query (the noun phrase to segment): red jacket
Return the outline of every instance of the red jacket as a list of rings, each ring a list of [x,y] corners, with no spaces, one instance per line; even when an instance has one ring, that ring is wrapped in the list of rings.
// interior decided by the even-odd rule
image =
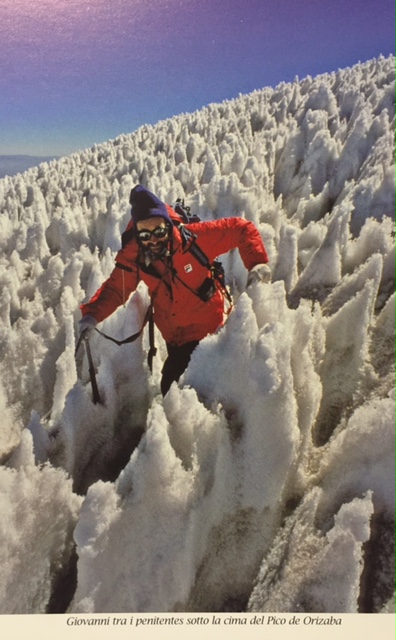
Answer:
[[[210,301],[204,302],[196,295],[196,291],[210,273],[207,268],[200,264],[186,247],[182,247],[180,232],[175,225],[173,229],[171,269],[162,260],[156,259],[149,267],[145,266],[142,253],[136,239],[132,238],[116,255],[116,265],[112,273],[88,303],[81,305],[82,314],[92,316],[99,322],[106,318],[125,302],[141,280],[147,284],[153,304],[155,322],[166,342],[173,345],[179,345],[196,340],[200,340],[217,329],[224,322],[224,295],[219,286]],[[259,263],[268,263],[268,257],[260,235],[253,223],[237,217],[232,217],[213,221],[188,224],[184,226],[196,235],[198,245],[206,255],[211,263],[218,256],[238,247],[245,267],[249,270]],[[150,273],[155,266],[156,273]]]

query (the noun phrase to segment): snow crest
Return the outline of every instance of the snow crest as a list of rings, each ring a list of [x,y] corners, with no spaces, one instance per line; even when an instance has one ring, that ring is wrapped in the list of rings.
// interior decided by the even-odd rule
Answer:
[[[1,613],[199,611],[390,612],[393,603],[394,455],[394,58],[380,58],[338,72],[266,89],[170,119],[0,181],[0,404],[3,416],[0,442],[3,563],[0,591]],[[224,328],[200,343],[183,378],[162,399],[158,385],[166,350],[160,335],[152,376],[146,364],[148,336],[120,348],[96,334],[90,340],[102,403],[93,404],[86,356],[82,349],[74,356],[79,304],[92,295],[111,270],[129,214],[129,191],[141,182],[170,204],[180,197],[204,220],[235,215],[255,222],[270,255],[273,283],[246,285],[246,271],[236,250],[222,258],[236,304]],[[141,285],[126,304],[103,323],[103,330],[120,339],[140,329],[149,297]]]

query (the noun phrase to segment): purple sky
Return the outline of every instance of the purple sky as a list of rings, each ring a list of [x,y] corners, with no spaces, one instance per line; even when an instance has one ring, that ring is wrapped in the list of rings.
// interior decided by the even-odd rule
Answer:
[[[160,120],[265,87],[333,71],[382,55],[394,53],[394,0],[222,0],[34,0],[0,0],[0,154],[64,155],[131,132],[146,123],[154,124]]]

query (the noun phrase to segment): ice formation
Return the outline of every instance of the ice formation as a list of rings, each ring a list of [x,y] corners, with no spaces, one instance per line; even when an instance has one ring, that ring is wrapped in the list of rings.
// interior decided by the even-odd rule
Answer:
[[[0,181],[0,363],[2,552],[0,613],[193,611],[390,612],[394,599],[393,568],[394,492],[394,58],[380,58],[350,68],[265,89],[170,119]],[[225,327],[200,343],[183,378],[163,400],[158,389],[164,350],[160,336],[152,377],[146,365],[147,337],[120,348],[95,334],[91,342],[103,404],[93,405],[85,355],[73,356],[80,303],[92,294],[111,270],[129,214],[129,190],[141,182],[170,204],[180,196],[204,219],[234,215],[247,217],[258,226],[270,255],[274,283],[246,286],[246,273],[237,251],[222,257],[236,304]],[[104,330],[121,339],[139,327],[147,304],[147,292],[141,286],[126,304],[103,323]]]

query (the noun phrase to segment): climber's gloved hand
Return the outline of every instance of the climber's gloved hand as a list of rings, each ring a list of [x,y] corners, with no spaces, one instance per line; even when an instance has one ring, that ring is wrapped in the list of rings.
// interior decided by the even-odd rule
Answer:
[[[90,333],[91,333],[98,323],[96,319],[92,316],[89,315],[85,315],[79,322],[78,324],[79,334],[80,337],[88,337]]]
[[[247,287],[255,282],[261,282],[269,284],[271,281],[271,270],[268,264],[263,263],[255,265],[249,272],[247,279]]]

